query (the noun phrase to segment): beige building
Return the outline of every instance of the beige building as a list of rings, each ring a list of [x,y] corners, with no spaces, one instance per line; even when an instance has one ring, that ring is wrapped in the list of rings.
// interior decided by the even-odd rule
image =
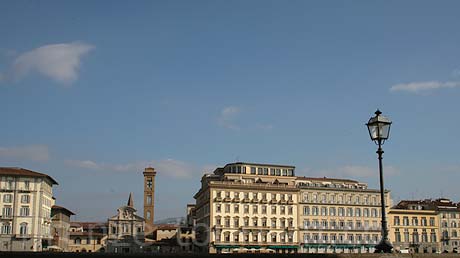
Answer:
[[[68,251],[73,252],[91,253],[92,252],[105,252],[107,243],[107,234],[108,224],[104,222],[70,222],[69,235]]]
[[[442,198],[432,201],[432,202],[438,212],[439,222],[439,231],[441,244],[440,249],[441,252],[453,252],[457,253],[460,252],[459,247],[460,249],[460,209],[457,204],[453,203],[450,199]]]
[[[0,167],[0,206],[1,210],[0,221],[0,251],[41,251],[49,245],[52,239],[51,228],[51,208],[55,203],[52,186],[58,183],[51,177],[45,174],[21,168],[7,167]]]
[[[295,184],[296,179],[293,166],[247,163],[238,162],[225,165],[223,168],[217,168],[213,174],[204,175],[201,180],[202,186],[195,196],[196,202],[196,221],[197,225],[196,236],[197,243],[202,251],[211,253],[258,252],[296,253],[298,249],[298,218],[297,214],[298,202],[298,189]]]
[[[52,245],[53,249],[60,251],[69,251],[68,247],[70,239],[70,219],[72,215],[76,215],[72,211],[60,206],[56,205],[52,206],[51,215],[52,218],[51,233],[53,237]]]
[[[299,190],[299,234],[300,252],[305,253],[365,253],[374,252],[374,246],[380,241],[381,235],[381,217],[380,190],[368,189],[367,184],[352,180],[342,179],[296,177],[296,185]],[[391,202],[389,195],[389,191],[386,191],[386,206],[390,208]]]
[[[405,200],[400,202],[389,210],[389,236],[395,250],[400,252],[421,253],[434,253],[439,252],[440,248],[439,221],[439,215],[435,204],[430,200]]]

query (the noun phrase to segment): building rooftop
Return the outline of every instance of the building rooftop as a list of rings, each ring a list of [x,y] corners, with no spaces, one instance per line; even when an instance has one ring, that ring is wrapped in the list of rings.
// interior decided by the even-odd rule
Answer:
[[[359,184],[360,182],[355,180],[347,179],[330,178],[326,177],[311,177],[299,176],[295,179],[299,180],[316,181],[326,181],[339,182],[350,183],[354,183]]]
[[[66,208],[61,206],[55,205],[52,206],[52,211],[57,210],[55,211],[59,210],[62,211],[71,215],[75,215],[76,214]]]
[[[52,184],[54,184],[58,185],[57,181],[55,180],[50,176],[45,174],[30,170],[22,168],[16,167],[0,167],[0,175],[11,176],[18,176],[35,177],[39,177],[46,178],[52,182]]]

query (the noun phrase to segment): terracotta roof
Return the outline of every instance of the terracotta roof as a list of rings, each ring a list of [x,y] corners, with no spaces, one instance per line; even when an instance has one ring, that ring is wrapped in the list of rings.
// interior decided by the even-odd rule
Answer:
[[[313,177],[297,176],[297,179],[300,180],[306,180],[323,181],[336,181],[352,183],[359,183],[358,181],[349,179],[339,179],[335,178],[319,177]]]
[[[66,212],[72,215],[74,215],[76,214],[66,208],[61,206],[55,205],[53,205],[52,208],[52,210],[61,210]]]
[[[91,228],[96,228],[107,227],[108,225],[108,223],[106,222],[70,222],[70,227],[83,227],[84,229]]]
[[[155,225],[157,226],[157,230],[175,230],[179,228],[179,226],[178,225],[170,224],[158,224],[160,225]]]
[[[14,167],[0,167],[0,175],[11,176],[17,176],[36,177],[43,177],[48,179],[54,184],[58,185],[57,181],[56,181],[51,177],[48,175],[34,171],[22,168]]]

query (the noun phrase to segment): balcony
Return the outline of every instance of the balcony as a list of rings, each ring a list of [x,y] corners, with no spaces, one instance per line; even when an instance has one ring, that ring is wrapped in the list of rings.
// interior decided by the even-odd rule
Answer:
[[[244,198],[243,201],[245,203],[249,203],[252,201],[248,198]]]
[[[16,234],[15,237],[17,239],[30,239],[31,237],[31,235],[29,234]]]
[[[291,205],[295,203],[294,202],[293,200],[288,200],[288,202],[287,203]]]
[[[222,200],[222,198],[220,197],[216,197],[215,196],[214,201],[219,202],[223,201]]]
[[[254,198],[253,200],[252,198],[252,203],[257,203],[260,201],[256,198]]]
[[[269,202],[268,201],[267,199],[263,199],[262,198],[261,203],[265,204]]]
[[[280,200],[279,203],[282,204],[287,204],[287,201],[285,200]]]
[[[9,215],[0,215],[0,220],[12,220],[13,218],[13,216]]]
[[[234,197],[232,201],[235,202],[240,202],[240,198],[238,197]]]
[[[230,197],[226,197],[222,200],[225,202],[231,202],[231,198]]]
[[[270,204],[277,204],[277,201],[273,199],[271,201],[270,199]]]

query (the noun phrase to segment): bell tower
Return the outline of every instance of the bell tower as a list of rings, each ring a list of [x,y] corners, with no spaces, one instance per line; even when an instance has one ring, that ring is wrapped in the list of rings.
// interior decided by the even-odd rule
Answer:
[[[154,220],[154,203],[155,183],[155,179],[156,173],[155,169],[151,167],[146,167],[143,173],[144,177],[144,217],[145,221],[149,226],[153,226]]]

